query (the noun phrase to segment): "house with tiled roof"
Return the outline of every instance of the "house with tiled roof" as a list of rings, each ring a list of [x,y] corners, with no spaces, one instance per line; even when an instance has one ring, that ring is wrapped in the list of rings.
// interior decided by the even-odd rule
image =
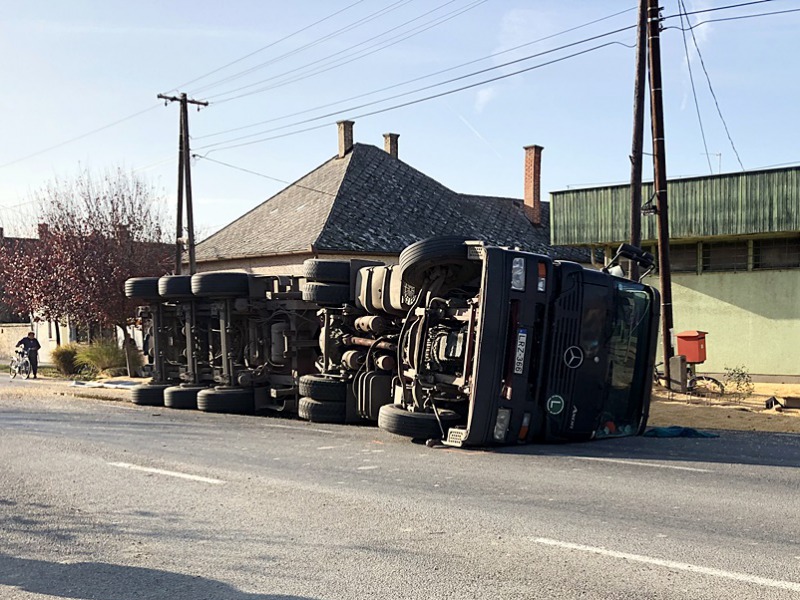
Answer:
[[[255,273],[299,274],[304,260],[312,257],[373,259],[393,263],[405,246],[421,239],[439,235],[457,235],[585,263],[589,261],[589,250],[554,246],[550,244],[549,203],[540,202],[539,179],[542,147],[530,146],[525,149],[525,197],[521,199],[484,196],[457,193],[398,158],[398,134],[385,134],[384,148],[353,142],[353,122],[339,122],[339,152],[312,171],[197,245],[196,258],[198,271],[239,269]]]

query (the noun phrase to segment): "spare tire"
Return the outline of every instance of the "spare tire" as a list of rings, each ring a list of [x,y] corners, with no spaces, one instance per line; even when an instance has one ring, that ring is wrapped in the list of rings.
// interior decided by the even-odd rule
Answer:
[[[303,262],[303,272],[306,279],[317,282],[332,283],[349,284],[350,280],[350,262],[341,260],[309,259]]]
[[[402,281],[416,288],[421,288],[423,284],[431,275],[436,268],[442,269],[445,273],[444,285],[451,288],[456,287],[473,279],[480,273],[482,262],[468,259],[468,248],[465,243],[465,238],[458,236],[444,236],[425,239],[410,245],[401,252],[399,259],[399,268]]]
[[[338,379],[327,378],[322,375],[310,374],[300,376],[299,385],[299,391],[300,395],[312,398],[316,400],[336,402],[343,403],[347,397],[347,383]]]
[[[249,280],[250,276],[246,273],[240,272],[209,272],[207,273],[199,273],[192,276],[191,281],[191,291],[195,296],[214,297],[222,298],[225,297],[247,297],[249,294]]]
[[[159,277],[136,277],[125,280],[125,295],[129,298],[134,298],[152,301],[156,301],[160,300],[159,295]]]
[[[380,408],[378,418],[378,427],[394,434],[415,439],[441,439],[442,435],[436,415],[431,412],[411,412],[396,404],[386,404]],[[439,410],[438,412],[446,436],[448,428],[458,424],[463,420],[456,412],[449,410]]]
[[[159,294],[162,298],[183,299],[188,299],[193,297],[191,283],[192,279],[192,275],[167,275],[161,277],[158,281],[158,290]]]
[[[303,285],[302,294],[303,300],[325,306],[341,306],[351,301],[351,292],[349,284],[336,284],[313,282],[307,282]]]

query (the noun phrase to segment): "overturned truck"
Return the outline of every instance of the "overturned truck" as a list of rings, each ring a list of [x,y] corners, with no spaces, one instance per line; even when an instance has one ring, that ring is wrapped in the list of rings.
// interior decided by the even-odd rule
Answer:
[[[645,284],[540,255],[450,236],[419,241],[404,249],[396,266],[364,261],[306,260],[303,278],[279,278],[238,273],[201,273],[188,278],[192,294],[181,301],[193,310],[175,308],[176,298],[147,296],[149,312],[160,313],[154,383],[141,389],[163,386],[164,401],[169,407],[170,388],[197,389],[197,408],[208,410],[204,397],[214,398],[213,409],[225,412],[276,412],[316,422],[344,423],[377,422],[378,427],[398,435],[455,446],[574,441],[641,434],[647,421],[659,317],[659,293]],[[619,255],[652,269],[652,256],[624,244]],[[184,316],[180,326],[169,324],[171,318],[207,312],[203,327]],[[168,332],[184,332],[181,353],[169,348]],[[140,277],[130,287],[132,297],[146,286]],[[155,390],[135,393],[157,397]],[[169,372],[173,380],[160,381]]]

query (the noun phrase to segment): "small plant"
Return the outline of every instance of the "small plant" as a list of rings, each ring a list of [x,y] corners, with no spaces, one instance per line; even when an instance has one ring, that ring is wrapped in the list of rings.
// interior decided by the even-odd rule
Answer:
[[[81,367],[75,363],[75,359],[80,347],[77,343],[68,343],[56,347],[51,352],[51,358],[56,368],[61,375],[69,376],[77,374]]]
[[[753,394],[754,390],[754,386],[751,376],[744,365],[740,365],[735,367],[725,367],[724,383],[726,391],[730,391],[736,400],[742,400]]]
[[[126,358],[123,350],[114,339],[102,339],[89,345],[81,347],[77,353],[75,360],[76,365],[90,369],[99,374],[117,374],[126,370]],[[132,367],[138,368],[141,364],[132,364]],[[131,360],[135,360],[135,356],[131,356]]]

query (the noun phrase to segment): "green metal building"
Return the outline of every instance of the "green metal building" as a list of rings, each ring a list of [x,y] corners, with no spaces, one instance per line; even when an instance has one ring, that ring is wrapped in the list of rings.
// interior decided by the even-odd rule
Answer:
[[[698,371],[721,373],[728,367],[744,366],[752,376],[774,376],[787,381],[800,378],[800,166],[784,168],[678,179],[668,182],[669,221],[675,333],[695,329],[709,332],[707,338],[708,360]],[[630,240],[630,185],[551,192],[551,235],[553,244],[603,248],[607,257],[621,243]],[[642,246],[655,253],[657,217],[648,211],[653,193],[652,183],[643,186]],[[652,275],[647,282],[658,287],[658,275]]]

